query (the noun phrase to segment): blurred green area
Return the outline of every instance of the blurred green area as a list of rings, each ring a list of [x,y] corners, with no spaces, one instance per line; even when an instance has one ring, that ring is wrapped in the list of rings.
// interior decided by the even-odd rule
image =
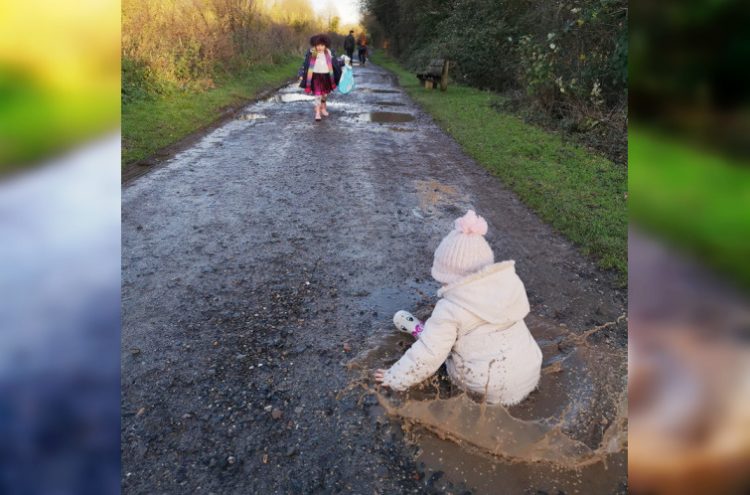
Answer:
[[[750,289],[750,169],[750,29],[750,2],[731,0],[695,0],[688,2],[673,0],[631,0],[630,5],[630,55],[629,206],[631,219],[634,223],[707,264],[730,280]]]
[[[724,157],[713,151],[707,151],[661,131],[657,128],[634,125],[630,128],[629,155],[629,208],[631,217],[635,222],[695,255],[716,269],[730,276],[750,289],[750,176],[750,160]]]
[[[667,130],[693,140],[698,140],[721,151],[746,156],[750,155],[750,84],[750,31],[746,28],[750,22],[750,2],[734,0],[693,0],[689,2],[674,0],[632,0],[631,5],[630,48],[629,70],[630,76],[630,114],[633,119],[652,122]]]
[[[65,150],[82,141],[117,126],[120,115],[118,94],[109,88],[84,91],[54,89],[44,86],[30,74],[20,68],[0,67],[0,174],[22,168],[40,159]]]
[[[46,0],[26,0],[22,2],[4,2],[0,11],[0,175],[25,168],[117,128],[120,116],[119,91],[120,33],[119,1],[111,0],[79,0],[75,2],[50,2]]]

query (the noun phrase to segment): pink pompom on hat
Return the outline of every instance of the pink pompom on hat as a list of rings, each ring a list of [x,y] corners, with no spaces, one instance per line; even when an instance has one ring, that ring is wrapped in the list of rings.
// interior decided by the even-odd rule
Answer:
[[[494,253],[484,237],[488,229],[487,223],[482,217],[477,215],[473,210],[469,210],[464,216],[456,220],[454,229],[442,240],[435,252],[433,265],[431,273],[434,279],[446,285],[451,284],[485,267],[494,263]]]

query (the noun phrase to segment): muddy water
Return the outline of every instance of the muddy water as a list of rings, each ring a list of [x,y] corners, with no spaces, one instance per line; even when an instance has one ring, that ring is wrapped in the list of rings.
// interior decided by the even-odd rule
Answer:
[[[401,421],[409,439],[419,447],[418,460],[434,473],[442,473],[455,485],[461,484],[480,493],[497,493],[497,486],[503,486],[503,493],[522,493],[532,487],[537,490],[570,493],[612,493],[623,489],[626,469],[626,401],[625,397],[626,351],[596,337],[602,326],[577,333],[544,319],[530,316],[526,321],[544,353],[542,376],[539,388],[520,404],[510,408],[486,405],[478,398],[469,396],[452,385],[441,369],[435,377],[405,394],[379,390],[376,396],[385,413]],[[374,347],[356,359],[352,366],[361,369],[365,379],[366,370],[389,366],[402,355],[412,341],[407,337],[385,328],[373,341]],[[427,317],[431,308],[423,305],[419,317]],[[625,323],[614,322],[604,327]]]
[[[378,88],[362,87],[358,87],[357,90],[363,92],[367,93],[386,94],[397,94],[402,92],[398,90],[382,89]]]
[[[266,119],[267,117],[266,115],[257,113],[243,113],[245,114],[241,114],[237,117],[239,121],[240,120],[244,120],[248,121]]]
[[[359,121],[377,123],[401,123],[414,121],[415,117],[411,114],[396,112],[378,111],[374,111],[364,114],[362,114],[358,117]]]
[[[310,102],[314,100],[314,96],[309,95],[301,92],[294,93],[282,91],[275,95],[267,99],[266,102],[277,103],[292,103],[304,101],[309,101]]]
[[[346,123],[361,124],[405,124],[415,121],[415,116],[407,113],[383,111],[373,111],[365,113],[354,113],[341,117]]]

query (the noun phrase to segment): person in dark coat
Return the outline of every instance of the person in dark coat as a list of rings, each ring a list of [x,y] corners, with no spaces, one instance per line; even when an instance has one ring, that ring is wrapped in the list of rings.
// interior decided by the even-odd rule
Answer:
[[[348,35],[344,41],[344,48],[347,55],[349,59],[353,59],[353,55],[356,43],[353,30],[350,30]]]
[[[335,89],[341,77],[341,67],[338,59],[330,47],[331,43],[329,37],[323,34],[318,34],[310,38],[311,49],[307,51],[302,66],[298,72],[300,86],[308,94],[315,95],[315,121],[323,120],[321,116],[329,116],[326,105],[328,95]]]
[[[365,65],[367,58],[368,41],[365,33],[361,33],[357,42],[358,48],[358,58],[361,65]]]

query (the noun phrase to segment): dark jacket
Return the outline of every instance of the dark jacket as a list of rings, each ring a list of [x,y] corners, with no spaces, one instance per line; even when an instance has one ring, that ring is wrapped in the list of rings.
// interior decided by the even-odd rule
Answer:
[[[298,77],[302,78],[302,79],[298,87],[305,88],[307,83],[307,72],[310,66],[310,62],[312,53],[312,49],[306,51],[303,63],[298,72]],[[342,72],[340,63],[333,49],[331,49],[332,66],[335,80],[333,85],[338,85],[341,77]]]
[[[351,33],[345,38],[344,43],[344,49],[347,51],[353,51],[355,47],[356,42],[354,37]]]

